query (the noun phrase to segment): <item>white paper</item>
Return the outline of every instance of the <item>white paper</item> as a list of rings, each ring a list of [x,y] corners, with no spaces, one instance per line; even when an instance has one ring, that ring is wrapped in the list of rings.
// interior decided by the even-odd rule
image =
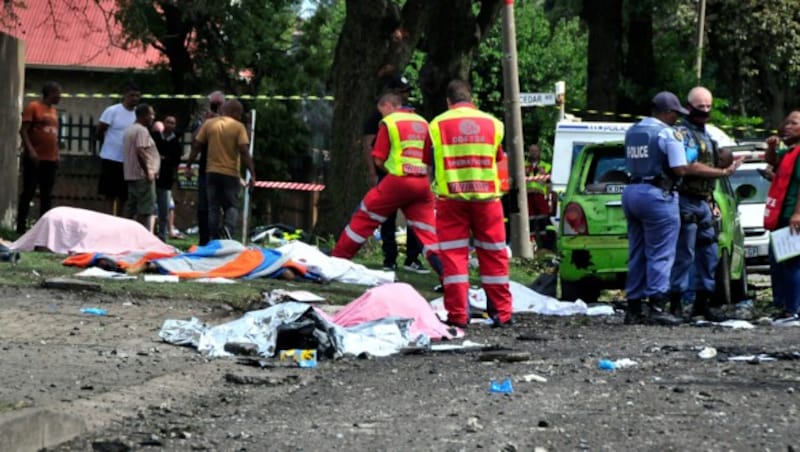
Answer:
[[[308,291],[302,290],[292,291],[286,292],[286,295],[295,301],[310,303],[311,302],[320,302],[325,301],[325,298]]]
[[[181,279],[176,275],[149,274],[144,274],[144,282],[170,283],[177,283]]]
[[[773,253],[777,262],[782,262],[796,256],[800,255],[800,234],[792,234],[789,226],[774,231],[770,234]]]
[[[82,277],[91,277],[107,279],[128,280],[134,280],[138,278],[133,275],[128,275],[124,273],[113,272],[102,269],[98,267],[90,267],[76,274],[75,276]]]

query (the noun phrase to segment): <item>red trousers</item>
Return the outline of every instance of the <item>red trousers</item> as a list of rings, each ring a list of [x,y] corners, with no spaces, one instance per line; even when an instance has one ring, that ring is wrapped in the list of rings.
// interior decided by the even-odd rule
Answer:
[[[434,199],[427,176],[406,176],[402,177],[389,174],[366,194],[350,222],[340,236],[332,252],[331,256],[351,259],[372,234],[376,227],[385,221],[387,216],[399,209],[407,219],[407,224],[413,229],[423,246],[423,253],[428,261],[437,254],[438,244],[435,226]],[[438,263],[433,265],[434,269],[438,268]]]
[[[512,318],[512,299],[509,287],[509,263],[506,247],[502,205],[500,200],[484,201],[465,201],[439,198],[437,202],[436,221],[440,255],[443,267],[444,304],[448,314],[448,320],[455,323],[469,323],[468,299],[469,277],[468,260],[470,233],[473,237],[480,268],[481,284],[487,296],[487,309],[490,316],[501,323],[507,323]]]
[[[527,194],[527,198],[528,210],[529,216],[549,215],[549,210],[548,201],[544,194],[539,192],[533,192]]]

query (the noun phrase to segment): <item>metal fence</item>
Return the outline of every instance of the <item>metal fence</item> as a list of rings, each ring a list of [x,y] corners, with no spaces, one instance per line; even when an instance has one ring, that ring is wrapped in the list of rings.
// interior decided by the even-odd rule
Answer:
[[[87,117],[80,115],[75,116],[71,114],[63,113],[60,114],[59,137],[59,147],[61,155],[90,156],[95,156],[99,154],[102,142],[97,138],[97,122],[92,115]],[[184,150],[184,158],[186,158],[190,150],[191,138],[191,133],[187,132],[183,136]]]
[[[96,126],[96,122],[92,116],[85,117],[82,115],[75,117],[70,114],[62,113],[60,117],[59,144],[62,154],[71,155],[96,155],[99,151],[99,143],[97,139]]]

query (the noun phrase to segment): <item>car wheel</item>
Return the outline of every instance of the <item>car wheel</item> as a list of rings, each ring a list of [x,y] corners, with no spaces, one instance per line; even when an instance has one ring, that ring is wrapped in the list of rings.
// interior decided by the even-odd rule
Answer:
[[[746,266],[743,266],[740,280],[735,280],[731,281],[731,302],[737,303],[743,300],[748,299],[748,286]]]
[[[721,305],[730,304],[732,299],[731,292],[730,265],[730,257],[728,249],[723,249],[716,268],[715,295],[712,305]]]
[[[571,282],[561,280],[561,299],[565,301],[574,301],[580,299],[587,303],[596,303],[599,296],[600,290],[597,284],[590,281],[581,280],[583,281]]]

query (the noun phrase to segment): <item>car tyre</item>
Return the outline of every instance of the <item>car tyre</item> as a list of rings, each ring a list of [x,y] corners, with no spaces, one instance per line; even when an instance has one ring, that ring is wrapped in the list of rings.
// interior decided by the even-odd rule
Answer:
[[[716,268],[715,296],[712,304],[716,306],[730,304],[732,299],[731,287],[732,285],[730,275],[730,255],[728,249],[723,249]]]

